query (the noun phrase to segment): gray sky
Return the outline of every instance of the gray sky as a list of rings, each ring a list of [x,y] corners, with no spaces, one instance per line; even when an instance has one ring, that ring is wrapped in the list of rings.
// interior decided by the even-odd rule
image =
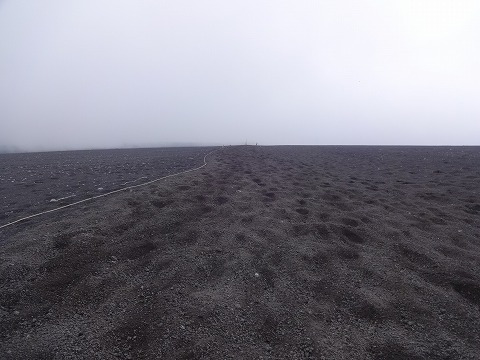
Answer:
[[[476,0],[293,0],[289,1],[113,0],[0,0],[0,147],[15,146],[27,150],[68,148],[113,147],[181,142],[233,144],[249,141],[264,144],[432,144],[480,145],[480,1]]]

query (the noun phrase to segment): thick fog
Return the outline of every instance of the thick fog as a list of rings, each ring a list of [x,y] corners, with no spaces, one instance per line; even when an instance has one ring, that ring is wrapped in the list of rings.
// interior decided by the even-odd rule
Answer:
[[[42,150],[186,144],[242,144],[246,142],[264,144],[371,144],[480,145],[480,2],[476,0],[293,0],[289,1],[113,0],[2,0],[0,4],[0,149]]]

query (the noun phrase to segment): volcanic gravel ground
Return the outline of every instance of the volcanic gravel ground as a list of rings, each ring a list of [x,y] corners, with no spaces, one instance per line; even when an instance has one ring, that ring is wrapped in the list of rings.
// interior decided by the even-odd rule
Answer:
[[[223,148],[208,157],[208,165],[201,170],[69,209],[65,212],[26,223],[13,230],[0,230],[3,244],[0,248],[0,357],[8,359],[226,359],[480,359],[480,148],[344,147],[268,147],[244,146]]]
[[[139,184],[143,182],[191,168],[203,164],[203,157],[212,148],[154,148],[150,149],[130,149],[74,151],[14,154],[0,154],[0,226],[22,217],[131,185]]]

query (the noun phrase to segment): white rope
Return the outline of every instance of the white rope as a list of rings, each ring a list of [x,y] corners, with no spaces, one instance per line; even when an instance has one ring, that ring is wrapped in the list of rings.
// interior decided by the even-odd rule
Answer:
[[[191,169],[183,171],[178,173],[172,174],[144,183],[130,186],[112,191],[99,195],[85,199],[69,204],[60,207],[45,211],[19,219],[1,226],[0,225],[0,229],[13,225],[22,221],[36,217],[45,214],[53,212],[76,205],[99,198],[107,196],[116,193],[135,188],[148,185],[156,182],[162,180],[179,175],[199,170],[207,165],[206,159],[209,155],[218,150],[217,149],[210,152],[205,155],[203,160],[204,164],[196,168]]]

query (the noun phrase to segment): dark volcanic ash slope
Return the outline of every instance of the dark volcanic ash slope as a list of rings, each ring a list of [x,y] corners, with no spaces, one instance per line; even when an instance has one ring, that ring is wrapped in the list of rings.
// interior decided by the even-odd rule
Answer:
[[[131,185],[137,184],[194,167],[203,164],[203,156],[213,149],[199,146],[188,148],[160,148],[66,151],[13,154],[0,154],[0,226],[20,218]]]
[[[480,197],[478,191],[480,149],[469,148],[259,147],[228,147],[212,155],[208,166],[199,171],[76,208],[46,222],[34,222],[14,234],[0,249],[1,308],[0,353],[6,358],[87,358],[110,359],[165,358],[188,359],[204,358],[279,359],[479,359],[480,342]]]

